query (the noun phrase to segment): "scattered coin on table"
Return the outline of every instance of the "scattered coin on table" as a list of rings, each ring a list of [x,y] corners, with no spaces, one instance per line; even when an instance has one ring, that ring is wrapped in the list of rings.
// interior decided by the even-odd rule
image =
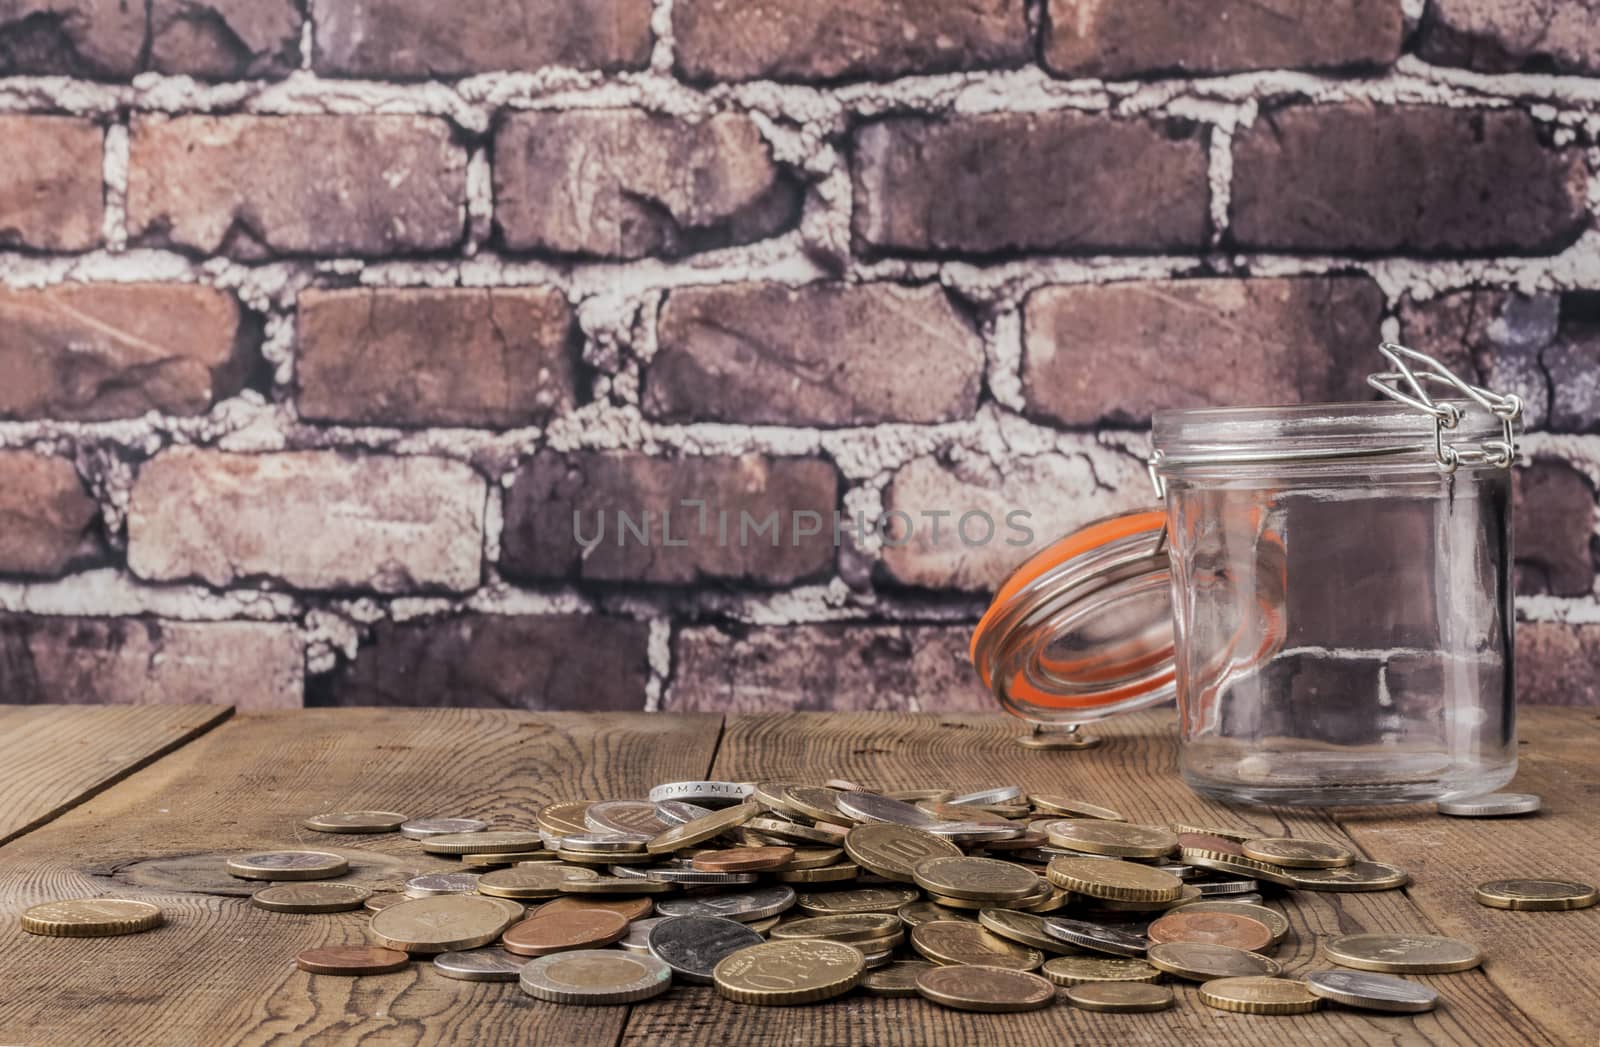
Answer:
[[[1475,889],[1474,896],[1480,904],[1495,908],[1526,911],[1554,911],[1584,909],[1600,902],[1600,891],[1593,885],[1576,881],[1556,880],[1510,879],[1486,882]]]
[[[1419,1013],[1431,1010],[1437,1005],[1438,995],[1435,990],[1415,982],[1389,975],[1357,971],[1328,970],[1309,973],[1303,978],[1308,988],[1319,997],[1351,1007],[1394,1013]]]
[[[1260,1015],[1283,1015],[1308,1013],[1317,1009],[1322,1001],[1304,982],[1292,979],[1262,976],[1226,977],[1202,983],[1198,991],[1199,1000],[1206,1005],[1221,1010]]]
[[[1481,951],[1470,943],[1443,936],[1420,934],[1361,933],[1339,936],[1324,943],[1324,953],[1329,960],[1344,967],[1386,973],[1436,974],[1467,970],[1478,966],[1482,959]]]
[[[433,966],[445,977],[459,980],[492,982],[501,981],[516,981],[523,967],[528,963],[530,959],[499,948],[482,948],[466,951],[453,951],[433,956]]]
[[[1533,794],[1507,793],[1489,793],[1438,801],[1437,807],[1438,813],[1456,817],[1501,817],[1523,815],[1538,812],[1542,806],[1540,797]]]
[[[91,898],[49,902],[29,907],[22,915],[21,926],[26,933],[51,937],[97,937],[126,935],[154,929],[163,923],[163,911],[156,905],[138,900],[103,898]]]
[[[233,877],[263,880],[310,880],[335,878],[349,872],[348,860],[340,855],[313,851],[279,851],[247,854],[229,858],[225,864],[227,870]]]
[[[547,955],[529,962],[520,972],[519,981],[523,991],[537,998],[554,1002],[592,1006],[632,1003],[651,998],[667,990],[671,983],[671,970],[654,956],[595,950],[581,950]]]
[[[916,979],[916,989],[921,996],[943,1006],[961,1010],[994,1013],[1029,1011],[1049,1006],[1055,1000],[1055,986],[1045,978],[1013,968],[982,965],[946,965],[922,971]]]
[[[410,956],[404,951],[382,947],[346,945],[313,948],[302,951],[296,957],[296,964],[302,970],[315,974],[357,976],[390,973],[409,967]]]
[[[1070,986],[1066,992],[1067,999],[1073,1006],[1092,1011],[1118,1013],[1134,1013],[1164,1010],[1175,1005],[1175,996],[1172,990],[1164,986],[1132,981],[1093,981]]]
[[[303,828],[318,832],[341,834],[368,834],[394,832],[407,822],[407,815],[388,811],[349,811],[314,815],[302,820]]]
[[[281,884],[263,888],[253,893],[251,897],[252,903],[259,908],[277,912],[308,914],[340,912],[361,908],[372,894],[367,888],[351,884],[313,881]]]

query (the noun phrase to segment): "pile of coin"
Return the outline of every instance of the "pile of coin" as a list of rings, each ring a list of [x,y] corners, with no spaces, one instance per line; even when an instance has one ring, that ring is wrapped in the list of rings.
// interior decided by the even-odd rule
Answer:
[[[647,1000],[677,983],[712,985],[729,1000],[760,1005],[810,1004],[858,989],[883,996],[920,996],[947,1007],[992,1012],[1029,1010],[1066,1002],[1093,1011],[1140,1012],[1173,1007],[1176,997],[1163,978],[1199,983],[1198,999],[1215,1009],[1260,1014],[1300,1014],[1329,1002],[1379,1011],[1416,1012],[1435,1006],[1434,990],[1396,975],[1467,970],[1481,961],[1471,944],[1430,935],[1350,934],[1322,942],[1324,959],[1340,967],[1289,978],[1270,954],[1290,934],[1290,922],[1264,899],[1275,890],[1368,891],[1402,888],[1407,873],[1324,841],[1266,836],[1243,826],[1135,824],[1116,811],[1069,796],[1034,794],[1009,786],[955,797],[945,790],[871,791],[852,781],[822,783],[675,782],[658,786],[645,799],[569,800],[543,806],[530,826],[501,829],[468,817],[412,819],[393,811],[352,811],[308,817],[303,827],[330,834],[400,833],[430,854],[458,859],[462,871],[416,876],[390,894],[339,881],[349,863],[337,853],[296,850],[237,855],[226,866],[236,877],[272,881],[252,895],[252,904],[274,912],[331,913],[366,907],[370,945],[307,949],[296,961],[313,974],[380,975],[426,956],[443,976],[474,981],[518,981],[527,994],[557,1003],[610,1004]],[[1594,887],[1568,882],[1506,880],[1479,887],[1482,903],[1512,909],[1579,908],[1597,901]],[[87,931],[56,903],[31,910],[23,925],[35,933],[130,933],[159,923],[160,911],[128,911],[100,898],[103,931]]]

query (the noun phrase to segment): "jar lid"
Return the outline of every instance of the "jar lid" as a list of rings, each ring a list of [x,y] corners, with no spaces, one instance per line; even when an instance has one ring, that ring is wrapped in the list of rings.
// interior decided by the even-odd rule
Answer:
[[[1128,512],[1102,518],[1058,540],[1022,564],[1002,586],[974,632],[970,653],[979,675],[1008,712],[1036,723],[1081,723],[1171,699],[1176,694],[1170,565],[1165,542],[1166,514],[1160,509]]]

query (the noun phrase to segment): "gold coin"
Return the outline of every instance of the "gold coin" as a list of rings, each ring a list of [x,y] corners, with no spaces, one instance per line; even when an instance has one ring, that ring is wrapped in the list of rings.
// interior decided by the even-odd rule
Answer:
[[[1395,889],[1405,886],[1409,881],[1409,875],[1396,866],[1368,861],[1357,861],[1348,866],[1317,870],[1295,870],[1288,885],[1302,889],[1341,892],[1363,892]]]
[[[300,822],[305,829],[327,833],[358,834],[381,833],[395,831],[408,820],[408,816],[394,812],[378,811],[351,811],[328,813],[309,817]]]
[[[238,878],[264,880],[310,880],[331,878],[343,875],[349,870],[348,861],[340,855],[313,851],[284,851],[280,852],[263,852],[236,856],[228,859],[225,864],[228,874]]]
[[[914,883],[931,893],[986,902],[1004,902],[1037,896],[1042,888],[1049,889],[1038,876],[1019,865],[995,859],[962,856],[931,858],[917,863],[913,870]]]
[[[775,874],[775,880],[784,883],[809,883],[842,882],[856,880],[860,874],[860,867],[849,862],[824,867],[781,870]]]
[[[645,849],[652,855],[672,852],[695,846],[742,825],[761,813],[762,807],[754,801],[748,801],[712,813],[671,828],[651,838]]]
[[[1204,896],[1198,887],[1185,883],[1178,899],[1159,902],[1132,901],[1111,899],[1093,899],[1096,909],[1112,913],[1123,912],[1134,912],[1153,913],[1166,912],[1180,907],[1187,908],[1189,904],[1200,901]]]
[[[842,861],[844,854],[841,847],[811,847],[802,846],[793,848],[793,855],[789,861],[780,871],[795,871],[834,866]]]
[[[402,893],[380,893],[369,896],[363,903],[363,907],[369,911],[376,912],[395,904],[411,900],[408,896]]]
[[[1050,794],[1036,794],[1029,797],[1033,806],[1041,811],[1052,814],[1121,822],[1126,821],[1125,817],[1114,810],[1096,805],[1083,802],[1070,797]]]
[[[1046,874],[1050,883],[1064,890],[1093,897],[1116,900],[1160,902],[1181,899],[1184,883],[1176,876],[1161,869],[1126,861],[1087,858],[1055,857],[1047,867]]]
[[[372,893],[366,888],[351,884],[322,882],[306,882],[281,884],[261,889],[252,894],[251,899],[254,906],[271,911],[293,913],[327,913],[360,909]]]
[[[1281,942],[1290,929],[1289,921],[1284,915],[1266,906],[1251,903],[1233,902],[1217,899],[1203,899],[1183,907],[1186,912],[1230,913],[1249,917],[1257,920],[1267,926],[1275,942]]]
[[[1321,1001],[1301,980],[1259,976],[1226,977],[1205,982],[1199,989],[1199,997],[1205,1005],[1221,1010],[1251,1014],[1278,1015],[1309,1013],[1317,1009]]]
[[[1051,845],[1089,853],[1120,857],[1163,857],[1177,850],[1178,842],[1175,834],[1165,828],[1094,819],[1059,819],[1050,824],[1046,831]]]
[[[1268,957],[1227,946],[1203,943],[1174,942],[1162,944],[1151,944],[1145,956],[1150,965],[1166,973],[1192,981],[1207,981],[1212,979],[1255,976],[1274,977],[1282,973],[1281,965]]]
[[[1141,959],[1082,955],[1067,955],[1051,958],[1042,967],[1042,974],[1057,985],[1068,986],[1094,982],[1156,982],[1163,972]]]
[[[1247,878],[1261,880],[1281,886],[1298,886],[1301,882],[1298,873],[1292,873],[1285,868],[1238,855],[1198,848],[1185,847],[1179,851],[1179,860],[1183,863],[1210,870]],[[1344,871],[1340,869],[1328,870],[1299,870],[1308,875],[1321,875]]]
[[[896,914],[865,913],[803,918],[786,922],[774,928],[771,934],[773,940],[811,938],[819,938],[853,943],[890,937],[902,930],[902,924]]]
[[[973,965],[997,967],[1026,971],[1041,967],[1045,958],[1039,950],[1023,946],[995,935],[976,923],[964,921],[935,921],[915,927],[911,934],[911,944],[916,951],[927,959],[942,965]]]
[[[1503,909],[1529,911],[1553,911],[1582,909],[1595,905],[1600,899],[1600,893],[1595,886],[1575,881],[1514,879],[1493,881],[1479,885],[1473,892],[1477,901],[1486,906]]]
[[[671,970],[665,963],[653,956],[597,949],[558,952],[530,960],[517,976],[523,991],[537,998],[559,1003],[586,1005],[615,1005],[645,1000],[667,991],[671,983]]]
[[[1186,823],[1173,823],[1172,828],[1175,833],[1220,837],[1241,844],[1246,841],[1261,838],[1262,834],[1258,830],[1230,828],[1224,828]]]
[[[538,849],[532,850],[491,853],[465,853],[458,856],[463,865],[478,866],[512,866],[520,863],[551,862],[560,860],[560,854],[555,851]]]
[[[919,862],[936,857],[964,857],[962,850],[950,841],[921,830],[889,822],[869,822],[850,829],[844,842],[845,851],[857,865],[885,878],[908,883],[914,882],[914,869]]]
[[[21,929],[30,934],[59,937],[93,937],[122,935],[140,932],[161,926],[164,914],[158,906],[142,901],[106,898],[89,898],[49,902],[31,907],[22,914]]]
[[[1012,968],[982,965],[939,966],[920,972],[916,981],[917,992],[928,1000],[953,1009],[990,1013],[1020,1012],[1044,1008],[1055,1000],[1055,988],[1047,979]]]
[[[671,893],[677,889],[674,883],[632,877],[598,876],[592,879],[575,879],[563,883],[560,889],[562,894],[587,895],[607,894],[620,895],[647,895]]]
[[[920,895],[916,890],[894,887],[863,887],[851,889],[797,894],[796,907],[809,915],[827,915],[853,913],[894,913],[903,906],[918,899]]]
[[[423,850],[430,853],[450,855],[522,852],[543,849],[543,839],[538,832],[518,830],[490,830],[474,832],[443,834],[427,837],[419,841]]]
[[[553,837],[561,837],[592,832],[585,817],[589,807],[600,801],[588,800],[571,800],[552,803],[541,808],[536,818],[541,831]]]
[[[931,962],[917,960],[894,961],[885,967],[867,971],[859,983],[861,989],[870,994],[885,997],[917,997],[916,980],[921,973],[935,967]]]
[[[369,929],[380,945],[407,952],[428,954],[475,948],[493,942],[513,920],[504,902],[500,899],[457,894],[426,897],[392,905],[374,914]]]
[[[1132,981],[1094,981],[1068,987],[1066,995],[1072,1005],[1089,1011],[1124,1013],[1151,1012],[1167,1009],[1175,1003],[1175,997],[1171,989],[1162,986]]]
[[[813,826],[771,818],[757,817],[749,820],[744,826],[747,835],[753,833],[765,838],[779,840],[786,844],[805,844],[836,847],[842,844],[846,833],[845,828],[820,825]]]
[[[858,819],[841,810],[835,801],[840,794],[839,790],[823,787],[788,785],[783,789],[782,796],[791,808],[803,816],[815,821],[846,825],[853,825]]]
[[[772,941],[737,951],[719,961],[712,974],[718,993],[737,1002],[764,1005],[790,1005],[816,1002],[843,994],[855,986],[865,970],[865,958],[860,951],[845,943],[810,939],[802,940]]]
[[[1051,953],[1076,953],[1078,948],[1046,932],[1044,919],[1030,913],[1007,909],[985,908],[979,912],[979,924],[992,933],[1013,942]]]
[[[1279,837],[1250,839],[1242,843],[1242,856],[1282,867],[1301,869],[1322,869],[1349,866],[1357,857],[1350,849],[1326,842]]]
[[[1368,934],[1341,935],[1324,943],[1324,954],[1334,963],[1355,969],[1395,974],[1427,974],[1457,972],[1474,968],[1482,962],[1482,951],[1469,943],[1448,937],[1422,934]]]
[[[776,781],[757,782],[752,791],[750,798],[767,810],[776,812],[786,817],[810,817],[790,802],[784,794],[791,785],[799,784]]]
[[[972,918],[960,913],[952,912],[934,903],[919,899],[902,905],[895,910],[896,914],[906,926],[913,928],[922,924],[939,920],[966,920],[970,922]]]

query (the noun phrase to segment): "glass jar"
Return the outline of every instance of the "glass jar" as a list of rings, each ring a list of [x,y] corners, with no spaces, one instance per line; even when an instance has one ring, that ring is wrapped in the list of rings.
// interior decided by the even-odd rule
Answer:
[[[974,663],[1006,709],[1036,723],[1073,724],[1177,697],[1183,777],[1196,792],[1229,802],[1322,805],[1410,802],[1489,791],[1509,781],[1516,767],[1512,657],[1510,466],[1519,402],[1461,382],[1420,353],[1384,346],[1399,371],[1373,376],[1374,384],[1401,402],[1164,411],[1155,414],[1151,468],[1166,509],[1107,518],[1057,543],[1020,568],[998,595],[973,640]],[[1435,401],[1424,388],[1429,378],[1470,398]]]

